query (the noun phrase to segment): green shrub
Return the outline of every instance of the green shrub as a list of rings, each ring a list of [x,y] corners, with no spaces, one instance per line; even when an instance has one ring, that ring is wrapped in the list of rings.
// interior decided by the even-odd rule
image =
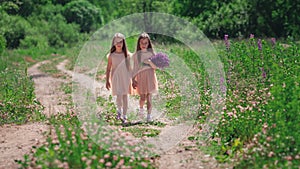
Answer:
[[[31,27],[29,23],[23,18],[19,16],[6,16],[1,23],[1,32],[3,32],[3,34],[6,40],[7,44],[7,48],[15,48],[19,47],[20,43],[21,40],[25,38],[27,31]]]
[[[6,47],[6,42],[5,38],[1,35],[0,36],[0,56],[5,49]]]
[[[79,0],[75,1],[72,1],[68,3],[65,5],[63,14],[66,19],[68,22],[69,23],[74,23],[79,24],[82,32],[89,32],[96,28],[95,27],[95,26],[100,24],[101,23],[100,16],[100,9],[95,6],[88,1],[84,0]]]
[[[38,17],[32,17],[28,18],[28,20],[32,25],[31,29],[27,30],[27,35],[24,40],[21,41],[21,47],[26,48],[34,47],[38,47],[40,49],[44,49],[48,47],[53,47],[57,48],[64,47],[69,47],[75,44],[79,41],[81,36],[79,33],[79,25],[73,24],[68,24],[63,16],[59,14],[58,14],[56,15],[55,15],[47,21],[48,20],[41,20],[40,21]]]

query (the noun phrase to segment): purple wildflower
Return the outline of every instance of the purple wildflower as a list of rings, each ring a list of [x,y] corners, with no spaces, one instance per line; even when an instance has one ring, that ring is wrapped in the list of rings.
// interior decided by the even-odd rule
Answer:
[[[263,67],[261,68],[262,74],[262,78],[265,79],[266,77],[266,73]]]
[[[220,80],[220,89],[222,93],[225,93],[226,91],[226,87],[224,83],[225,82],[224,77],[221,77]]]
[[[276,43],[276,38],[271,38],[271,42],[274,47]]]
[[[254,34],[250,34],[250,39],[254,38]]]
[[[170,62],[168,57],[167,54],[160,52],[150,58],[151,62],[159,68],[161,69],[165,69],[164,68],[169,66],[169,62]]]
[[[258,39],[257,45],[258,43],[258,49],[261,50],[262,50],[262,43],[261,39]]]
[[[228,40],[228,35],[226,34],[225,33],[224,38],[225,44],[227,49],[231,48],[230,47],[230,42]]]

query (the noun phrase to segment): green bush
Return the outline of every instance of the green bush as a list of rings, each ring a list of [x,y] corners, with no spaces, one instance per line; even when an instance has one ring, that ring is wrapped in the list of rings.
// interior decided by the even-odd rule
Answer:
[[[31,29],[27,30],[27,35],[21,42],[21,47],[24,48],[36,47],[40,49],[44,49],[48,47],[53,47],[58,48],[63,47],[67,47],[71,46],[75,44],[79,41],[81,36],[79,32],[79,25],[66,23],[65,19],[62,15],[58,14],[47,20],[49,21],[43,20],[38,20],[38,17],[32,17],[28,18],[28,20],[32,25]]]
[[[1,32],[3,32],[3,34],[6,40],[7,44],[7,48],[12,48],[10,49],[17,48],[18,48],[20,44],[20,41],[25,38],[27,31],[31,27],[29,23],[23,18],[19,16],[13,16],[5,15],[1,23]]]
[[[6,47],[6,42],[5,38],[1,35],[0,36],[0,56],[5,49]]]
[[[198,26],[201,30],[203,30],[206,35],[210,37],[223,37],[225,33],[226,34],[230,34],[231,36],[236,37],[244,35],[247,31],[248,24],[249,20],[249,16],[248,12],[249,8],[249,4],[245,1],[236,1],[228,3],[224,3],[216,10],[204,10],[202,14],[193,18],[192,17],[192,22]]]
[[[100,16],[100,9],[95,6],[89,2],[85,0],[79,0],[75,1],[72,1],[65,5],[63,14],[66,19],[68,22],[69,23],[74,23],[79,24],[82,32],[89,32],[96,28],[95,26],[99,25],[101,23]]]
[[[20,45],[21,48],[27,48],[25,49],[33,48],[33,47],[37,48],[41,50],[48,48],[49,46],[47,37],[43,36],[39,34],[34,36],[33,35],[29,35],[24,38],[26,39],[21,40]]]

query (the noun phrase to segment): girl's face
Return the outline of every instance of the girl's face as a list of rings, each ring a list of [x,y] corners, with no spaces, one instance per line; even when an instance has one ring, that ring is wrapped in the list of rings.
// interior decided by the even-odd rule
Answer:
[[[149,43],[149,42],[148,38],[144,38],[140,39],[140,40],[139,44],[141,49],[144,50],[148,49]]]
[[[117,51],[122,51],[123,45],[123,40],[119,42],[117,42],[117,44],[115,46]]]

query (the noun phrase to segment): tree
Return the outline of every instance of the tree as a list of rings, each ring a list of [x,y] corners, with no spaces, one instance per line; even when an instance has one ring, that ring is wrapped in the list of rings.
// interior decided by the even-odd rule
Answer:
[[[101,24],[101,15],[100,8],[98,8],[89,2],[85,0],[75,0],[77,1],[72,1],[68,3],[64,6],[64,10],[63,14],[66,19],[68,23],[75,23],[80,25],[81,31],[82,32],[89,32],[94,29],[96,28],[96,26]]]

